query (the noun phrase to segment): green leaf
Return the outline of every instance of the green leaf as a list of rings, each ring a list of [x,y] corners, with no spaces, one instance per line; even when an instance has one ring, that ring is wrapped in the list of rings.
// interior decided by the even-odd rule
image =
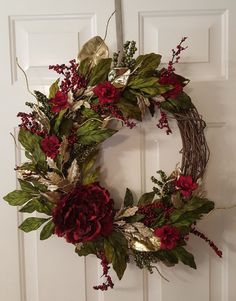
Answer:
[[[88,145],[96,143],[97,144],[101,143],[110,137],[118,131],[111,129],[102,129],[102,128],[100,129],[93,130],[83,135],[78,135],[78,130],[77,132],[78,138],[78,142],[85,145]]]
[[[59,77],[51,86],[49,89],[49,99],[50,99],[54,98],[59,89],[59,79],[60,81]]]
[[[26,204],[18,211],[22,212],[31,213],[35,211],[49,215],[51,215],[53,206],[54,205],[50,203],[43,200],[37,199],[39,198],[35,198],[31,200]]]
[[[90,132],[94,130],[96,130],[101,126],[101,122],[91,119],[93,120],[90,120],[86,121],[83,125],[78,128],[77,132],[77,136],[84,136],[89,135]]]
[[[80,63],[78,71],[80,75],[84,76],[85,78],[87,77],[91,67],[92,63],[91,64],[91,60],[89,57],[81,61],[81,63]]]
[[[19,227],[19,229],[23,230],[25,232],[29,232],[35,230],[36,230],[44,223],[50,219],[51,218],[45,218],[29,217],[31,218],[27,218]]]
[[[40,234],[40,240],[44,240],[49,238],[52,234],[54,234],[55,225],[51,219],[43,228]]]
[[[91,73],[91,75],[90,80],[88,85],[91,86],[97,85],[97,84],[106,80],[108,76],[108,74],[110,70],[112,60],[111,58],[107,58],[105,59],[101,59],[98,63],[93,69]]]
[[[79,256],[86,256],[90,254],[95,254],[96,256],[97,252],[97,246],[96,242],[93,242],[89,241],[84,243],[83,244],[80,248],[76,248],[75,251]]]
[[[160,104],[162,109],[172,113],[176,113],[181,111],[186,110],[193,107],[193,105],[191,101],[191,99],[186,93],[182,92],[176,99],[169,98],[165,101]]]
[[[8,205],[16,206],[20,206],[27,202],[28,201],[33,197],[31,193],[25,191],[19,190],[14,190],[6,195],[6,196],[2,198],[10,204]]]
[[[202,215],[205,214],[209,213],[210,211],[214,209],[214,202],[210,201],[209,200],[205,198],[200,198],[195,196],[188,200],[187,203],[180,209],[178,209],[174,210],[170,217],[170,219],[173,225],[177,227],[187,227],[189,226],[198,219],[201,219]]]
[[[140,121],[142,120],[141,115],[140,109],[139,108],[137,104],[133,104],[127,100],[123,98],[122,99],[121,98],[117,104],[117,106],[122,113],[124,117],[134,119]]]
[[[36,163],[41,169],[46,170],[47,168],[46,157],[44,153],[41,148],[40,143],[42,139],[43,138],[39,136],[31,133],[31,132],[28,131],[23,129],[20,129],[18,137],[19,142],[20,142],[25,149],[25,150],[31,154],[32,154],[32,158],[29,159],[33,159],[34,163]]]
[[[153,201],[155,194],[155,192],[147,192],[149,193],[144,193],[140,198],[138,204],[138,205],[142,205],[151,203]]]
[[[31,183],[21,179],[18,179],[19,182],[22,190],[28,193],[32,193],[34,194],[36,193],[37,195],[38,191]]]
[[[124,200],[124,206],[127,207],[132,206],[134,202],[133,195],[131,191],[127,188],[126,187],[126,192]]]
[[[67,109],[63,109],[65,110],[61,110],[59,114],[57,116],[55,121],[54,128],[53,128],[55,133],[58,134],[59,132],[59,128],[61,124],[65,113],[66,113]]]
[[[100,119],[99,113],[98,115],[94,110],[86,108],[82,108],[82,112],[81,110],[82,115],[88,119],[93,118]]]
[[[151,54],[142,55],[138,56],[136,60],[135,67],[133,68],[137,68],[138,66],[138,72],[139,74],[144,76],[148,76],[152,75],[159,65],[161,60],[161,55],[153,53],[149,53]]]
[[[194,258],[194,256],[182,247],[178,247],[172,250],[172,251],[178,258],[178,259],[186,265],[187,265],[195,269],[197,268],[196,265]]]
[[[108,238],[109,243],[111,246],[106,246],[106,248],[108,247],[108,257],[112,262],[113,268],[115,271],[119,279],[121,279],[127,266],[127,262],[128,258],[127,253],[128,255],[128,248],[127,241],[123,235],[119,232],[114,231]],[[111,253],[113,250],[113,254]]]
[[[153,77],[148,78],[144,77],[137,76],[133,77],[132,77],[128,83],[128,87],[129,86],[133,89],[137,89],[141,90],[142,88],[146,88],[155,86],[157,83],[157,78]]]
[[[97,160],[98,150],[96,150],[90,154],[82,164],[81,167],[81,183],[84,185],[90,184],[96,182],[99,175],[100,169],[99,167],[95,168],[96,160]]]
[[[145,216],[146,215],[140,214],[136,214],[133,216],[129,217],[126,219],[128,223],[133,223],[141,221]]]
[[[110,242],[108,241],[110,240],[105,239],[104,242],[104,250],[106,258],[108,262],[108,263],[112,263],[114,256],[115,252],[114,248]]]

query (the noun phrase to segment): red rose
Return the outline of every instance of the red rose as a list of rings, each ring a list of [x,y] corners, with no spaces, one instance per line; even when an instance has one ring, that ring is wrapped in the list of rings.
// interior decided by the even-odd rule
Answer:
[[[91,184],[77,187],[69,193],[62,197],[57,206],[53,212],[53,221],[55,225],[55,233],[60,237],[65,237],[67,241],[74,244],[76,243],[94,240],[100,236],[107,236],[113,231],[113,219],[114,215],[113,200],[111,199],[108,191],[97,183]]]
[[[69,105],[68,100],[68,96],[60,91],[57,91],[55,97],[50,100],[50,102],[52,105],[51,111],[56,113],[62,111],[60,110],[66,109]]]
[[[180,234],[179,230],[175,227],[169,225],[165,225],[160,228],[156,228],[154,231],[155,236],[160,237],[161,243],[161,249],[171,250],[172,249],[176,247],[177,243],[180,238]]]
[[[51,158],[54,159],[57,155],[59,152],[60,143],[58,137],[54,135],[50,136],[46,136],[41,142],[41,147],[43,151],[46,155],[46,156]]]
[[[191,195],[192,191],[198,188],[198,184],[194,182],[191,176],[180,176],[176,182],[175,184],[178,190],[180,190],[181,194],[185,197],[189,197]]]
[[[116,102],[119,97],[119,90],[113,85],[110,82],[106,81],[102,83],[100,83],[94,88],[93,89],[94,94],[98,96],[100,105],[101,104],[112,103]]]
[[[173,98],[173,99],[177,98],[182,91],[183,91],[183,87],[187,84],[185,83],[186,79],[172,72],[173,73],[169,73],[165,71],[163,72],[162,72],[160,77],[159,82],[161,85],[172,85],[173,87],[172,89],[162,94],[163,97],[167,99],[168,98]]]

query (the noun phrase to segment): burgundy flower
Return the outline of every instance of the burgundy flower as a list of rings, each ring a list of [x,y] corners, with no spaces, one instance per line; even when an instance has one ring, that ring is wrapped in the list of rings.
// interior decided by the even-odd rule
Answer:
[[[93,89],[94,94],[98,96],[100,105],[101,104],[112,103],[116,102],[119,97],[119,90],[113,85],[110,82],[106,81],[102,83],[100,83],[94,88]]]
[[[177,98],[182,91],[183,91],[183,87],[186,85],[185,81],[187,80],[173,72],[171,73],[165,71],[163,72],[162,72],[160,77],[159,82],[161,85],[172,85],[173,87],[172,89],[162,94],[163,97],[167,99],[168,98],[173,98],[173,99]]]
[[[114,207],[113,200],[111,199],[108,191],[97,183],[86,185],[81,185],[75,188],[69,193],[63,196],[56,207],[53,212],[53,221],[55,224],[55,233],[60,237],[65,237],[67,241],[74,244],[76,243],[94,240],[100,236],[107,236],[112,232],[113,228]]]
[[[41,142],[41,147],[43,151],[46,155],[46,156],[51,158],[54,159],[57,155],[59,152],[60,142],[57,136],[53,135],[51,136],[46,136]]]
[[[183,176],[181,175],[175,183],[176,186],[179,191],[180,189],[181,194],[185,197],[189,197],[191,195],[192,191],[198,188],[198,184],[194,182],[191,176]]]
[[[52,103],[52,109],[51,107],[52,112],[56,113],[62,111],[60,110],[66,109],[69,105],[68,100],[68,96],[60,91],[58,91],[55,96],[55,97],[50,100],[51,105]]]
[[[156,228],[154,231],[155,236],[159,237],[161,241],[161,249],[162,249],[170,250],[176,247],[177,243],[180,238],[180,234],[179,230],[175,227],[169,225],[165,225],[160,228]]]

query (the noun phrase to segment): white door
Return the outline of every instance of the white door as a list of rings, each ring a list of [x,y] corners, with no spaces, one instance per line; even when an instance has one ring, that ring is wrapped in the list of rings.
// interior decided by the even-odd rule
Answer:
[[[157,274],[149,276],[130,264],[121,283],[115,278],[115,289],[104,293],[93,291],[92,286],[98,282],[101,273],[99,263],[95,258],[78,258],[72,247],[56,237],[42,243],[35,234],[23,234],[18,232],[17,226],[21,219],[16,210],[1,202],[0,211],[0,229],[1,237],[0,260],[0,300],[13,301],[101,301],[129,300],[134,301],[186,301],[209,300],[214,301],[235,300],[236,294],[234,279],[236,275],[235,209],[231,211],[216,211],[198,226],[223,249],[224,255],[223,259],[218,259],[199,238],[191,238],[189,248],[195,254],[198,270],[194,271],[181,265],[170,269],[160,266],[161,271],[171,282],[166,282]],[[214,0],[206,1],[181,0],[177,1],[137,0],[122,0],[124,40],[137,40],[140,53],[153,51],[162,53],[164,62],[168,60],[171,50],[183,36],[187,35],[189,48],[184,55],[178,70],[186,77],[193,79],[187,90],[208,124],[207,137],[211,152],[211,157],[206,176],[208,195],[220,207],[230,205],[236,202],[234,195],[236,191],[235,177],[236,173],[236,160],[234,135],[235,129],[234,113],[236,109],[234,101],[234,82],[236,78],[236,38],[236,4],[234,0],[218,1]],[[1,170],[0,175],[1,197],[16,186],[13,169],[15,165],[14,142],[10,135],[18,121],[15,116],[17,112],[25,110],[24,102],[29,100],[30,96],[26,91],[24,79],[15,62],[16,56],[27,73],[32,89],[46,90],[53,79],[45,66],[67,61],[75,56],[79,47],[90,37],[97,34],[103,36],[107,18],[114,11],[114,2],[110,0],[63,1],[16,1],[10,0],[6,3],[1,2],[0,17],[1,30],[0,71],[0,85],[2,94],[1,119]],[[169,137],[155,127],[155,121],[149,121],[133,130],[124,129],[105,143],[101,160],[104,167],[104,182],[118,203],[127,186],[138,194],[152,187],[149,179],[159,168],[170,172],[180,160],[178,153],[181,143],[177,127],[173,124],[173,134]],[[114,49],[116,45],[114,19],[110,26],[107,42]],[[20,160],[20,151],[16,148],[17,160]]]

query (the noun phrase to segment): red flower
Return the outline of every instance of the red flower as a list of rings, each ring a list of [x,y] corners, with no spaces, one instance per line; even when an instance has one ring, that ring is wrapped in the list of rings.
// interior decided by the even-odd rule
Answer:
[[[194,182],[191,176],[180,176],[176,182],[175,184],[178,190],[180,190],[181,194],[185,197],[189,197],[191,195],[192,191],[198,188],[198,184]]]
[[[177,243],[180,238],[180,234],[179,230],[175,227],[169,225],[165,225],[160,228],[156,228],[154,231],[155,236],[160,237],[161,243],[161,249],[171,250],[172,249],[176,247]]]
[[[185,83],[186,79],[172,72],[173,73],[170,73],[165,71],[163,72],[162,72],[160,77],[159,82],[161,85],[172,85],[173,87],[172,89],[162,94],[163,97],[167,99],[168,98],[173,98],[173,99],[177,98],[182,91],[183,91],[183,87],[187,84]]]
[[[102,83],[100,83],[94,88],[93,89],[94,94],[98,96],[100,105],[101,104],[112,103],[116,102],[119,97],[119,90],[113,85],[110,82],[106,81]]]
[[[69,193],[62,197],[53,213],[53,221],[55,224],[55,233],[60,237],[65,237],[67,241],[74,244],[80,242],[84,242],[94,240],[100,236],[107,236],[113,231],[113,220],[114,214],[113,201],[110,197],[109,192],[97,183],[91,184],[77,187]]]
[[[56,113],[62,111],[60,110],[66,109],[69,105],[68,100],[68,96],[60,91],[57,91],[55,97],[50,100],[50,101],[52,105],[51,111]]]
[[[46,136],[41,142],[41,147],[43,151],[46,155],[46,156],[51,158],[54,159],[57,155],[59,152],[60,143],[58,137],[54,135],[50,136]]]

